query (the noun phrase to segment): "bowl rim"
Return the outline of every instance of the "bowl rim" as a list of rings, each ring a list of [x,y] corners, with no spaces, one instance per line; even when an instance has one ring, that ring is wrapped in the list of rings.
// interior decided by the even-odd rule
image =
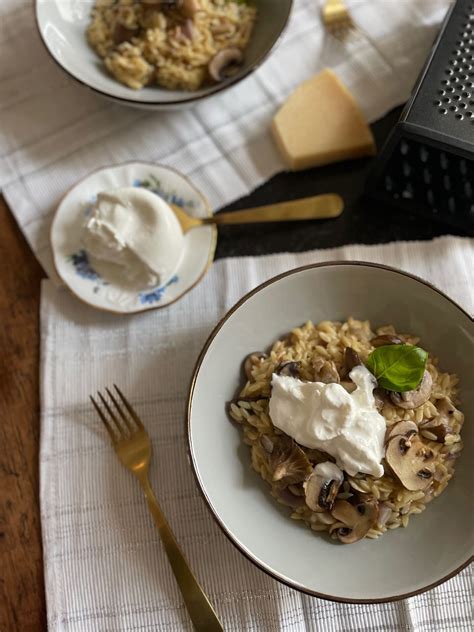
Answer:
[[[416,590],[383,598],[369,598],[357,599],[347,598],[321,593],[308,588],[299,583],[288,578],[264,564],[242,543],[233,535],[215,511],[199,476],[195,458],[191,433],[191,411],[197,379],[203,362],[209,348],[216,336],[227,321],[241,306],[260,291],[284,278],[311,269],[340,266],[356,266],[380,269],[398,274],[419,282],[434,291],[449,302],[473,323],[474,318],[462,307],[455,301],[434,285],[418,276],[400,269],[377,263],[358,260],[332,260],[302,266],[286,271],[270,278],[248,292],[233,305],[219,321],[209,335],[198,357],[191,377],[186,408],[185,429],[189,459],[197,486],[201,495],[214,520],[227,538],[246,558],[261,570],[284,585],[304,593],[324,600],[343,603],[366,604],[385,603],[397,601],[419,595],[440,585],[452,578],[469,565],[474,559],[473,555],[467,557],[465,561],[448,574],[437,580]]]
[[[54,270],[58,277],[67,289],[79,300],[84,304],[100,311],[121,316],[129,316],[155,310],[168,308],[197,286],[204,278],[209,271],[215,258],[218,234],[216,225],[211,224],[212,236],[208,259],[206,265],[198,279],[191,285],[183,290],[178,296],[168,303],[155,305],[126,312],[111,308],[102,307],[90,302],[78,294],[73,286],[69,284],[61,273],[57,261],[57,254],[54,246],[53,233],[55,223],[59,215],[59,210],[66,198],[88,178],[102,171],[137,164],[150,167],[157,167],[171,172],[182,178],[196,192],[197,196],[201,198],[208,217],[212,217],[214,213],[207,196],[196,186],[190,178],[176,169],[165,164],[139,160],[130,160],[115,164],[99,166],[88,173],[69,187],[59,199],[54,209],[48,235],[48,241],[51,251],[51,258]]]
[[[76,82],[94,92],[104,97],[124,104],[151,108],[153,107],[167,109],[180,106],[194,104],[208,97],[218,94],[226,89],[236,85],[245,79],[260,67],[272,53],[281,40],[288,25],[294,4],[294,0],[288,0],[288,9],[281,28],[272,44],[268,49],[258,56],[256,60],[242,73],[230,78],[222,84],[217,84],[208,91],[197,96],[192,96],[192,91],[189,98],[167,101],[144,101],[139,98],[140,90],[136,91],[137,95],[137,99],[117,96],[94,86],[69,71],[54,54],[48,45],[43,33],[38,13],[38,8],[40,4],[41,0],[34,0],[34,22],[41,41],[43,45],[50,57],[60,69]]]

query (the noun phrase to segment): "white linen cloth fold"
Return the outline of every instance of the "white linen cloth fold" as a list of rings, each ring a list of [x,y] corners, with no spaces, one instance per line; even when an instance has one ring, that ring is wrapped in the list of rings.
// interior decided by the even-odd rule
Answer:
[[[367,36],[350,37],[344,44],[330,36],[321,25],[319,0],[296,0],[288,28],[280,44],[259,70],[237,87],[186,111],[162,113],[145,112],[110,103],[75,83],[52,61],[43,46],[35,26],[32,0],[0,0],[0,186],[24,234],[49,276],[54,277],[49,246],[49,228],[53,212],[63,194],[80,179],[98,167],[136,159],[167,164],[188,175],[207,196],[215,209],[245,195],[284,167],[269,132],[271,118],[290,92],[300,83],[326,66],[332,67],[353,93],[371,122],[397,105],[406,101],[427,55],[450,0],[347,0],[354,21]]]
[[[43,282],[41,314],[41,407],[40,498],[49,630],[57,632],[140,631],[148,630],[178,632],[192,628],[137,481],[120,465],[87,395],[115,382],[120,385],[138,411],[152,439],[154,453],[150,470],[151,482],[180,544],[229,632],[398,632],[471,631],[471,572],[469,568],[437,588],[406,601],[371,605],[336,604],[305,596],[271,579],[239,553],[216,526],[198,491],[189,465],[184,433],[185,399],[196,358],[212,327],[231,305],[255,285],[282,271],[308,263],[334,259],[358,259],[394,265],[431,281],[472,313],[474,309],[473,284],[474,256],[473,240],[445,236],[430,242],[402,242],[376,246],[350,246],[336,249],[220,260],[214,264],[204,280],[181,300],[167,308],[129,317],[98,313],[49,281]]]

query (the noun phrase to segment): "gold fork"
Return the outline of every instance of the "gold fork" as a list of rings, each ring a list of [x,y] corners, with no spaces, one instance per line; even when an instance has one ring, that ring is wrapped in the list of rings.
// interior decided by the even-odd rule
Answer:
[[[339,216],[343,212],[344,202],[339,195],[332,193],[328,194],[320,194],[315,196],[267,205],[244,210],[229,212],[221,212],[205,218],[198,218],[190,216],[180,207],[174,204],[170,204],[185,234],[190,229],[205,225],[240,224],[252,223],[309,220],[315,219],[332,218]]]
[[[331,34],[339,39],[343,38],[350,30],[355,29],[354,23],[345,4],[344,0],[326,0],[321,12],[323,22],[327,29]]]
[[[103,410],[91,395],[90,398],[112,441],[113,446],[122,465],[130,471],[140,482],[156,525],[173,572],[181,592],[189,614],[196,630],[204,632],[222,632],[223,629],[212,606],[192,572],[157,501],[149,481],[148,472],[152,449],[149,437],[139,417],[118,387],[114,384],[115,390],[120,402],[108,388],[105,389],[111,401],[112,407],[99,391],[97,394],[103,406]]]
[[[378,69],[381,75],[391,72],[391,64],[379,48],[366,32],[362,32],[361,30],[353,20],[346,5],[345,0],[326,0],[324,5],[321,10],[321,15],[323,23],[330,34],[341,41],[343,41],[351,37],[355,40],[364,40],[369,43],[373,50],[368,52],[368,60],[373,67]]]

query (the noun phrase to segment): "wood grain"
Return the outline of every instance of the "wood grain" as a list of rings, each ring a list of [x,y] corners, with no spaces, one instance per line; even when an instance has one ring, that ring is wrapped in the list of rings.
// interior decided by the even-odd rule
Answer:
[[[39,632],[46,629],[46,618],[40,526],[38,484],[39,408],[38,370],[39,362],[39,317],[40,283],[44,274],[17,226],[3,199],[0,197],[0,631],[5,632]]]

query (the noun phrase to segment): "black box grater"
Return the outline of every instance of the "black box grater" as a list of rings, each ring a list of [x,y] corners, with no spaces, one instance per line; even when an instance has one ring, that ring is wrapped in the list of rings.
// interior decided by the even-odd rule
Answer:
[[[449,12],[425,66],[418,79],[410,99],[375,163],[367,184],[367,193],[381,201],[390,202],[400,208],[444,221],[472,232],[474,228],[474,0],[457,0]]]

